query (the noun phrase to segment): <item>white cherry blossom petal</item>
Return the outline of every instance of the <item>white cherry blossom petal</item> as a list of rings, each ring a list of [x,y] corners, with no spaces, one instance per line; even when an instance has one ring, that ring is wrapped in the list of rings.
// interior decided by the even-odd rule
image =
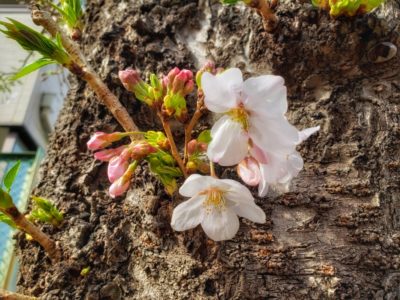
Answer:
[[[172,216],[171,222],[171,226],[174,230],[178,231],[182,231],[191,229],[195,227],[201,223],[204,217],[204,213],[203,204],[205,197],[204,195],[202,196],[196,196],[178,205],[174,210]]]
[[[191,174],[185,181],[181,187],[180,186],[179,193],[183,196],[188,197],[192,197],[196,195],[200,192],[208,188],[210,184],[210,182],[213,182],[213,178],[210,176],[204,176],[197,174]]]
[[[245,203],[246,202],[242,202],[232,207],[233,210],[238,216],[243,217],[253,222],[258,223],[265,223],[266,219],[266,216],[264,211],[258,206],[253,202],[249,202]]]
[[[248,137],[242,128],[241,124],[230,119],[229,116],[224,116],[216,122],[211,131],[212,140],[209,145],[207,150],[207,154],[210,160],[218,163],[223,166],[231,166],[239,163],[246,155],[248,151]]]
[[[267,75],[250,78],[245,81],[243,85],[243,92],[246,97],[245,104],[247,110],[256,113],[262,110],[269,116],[284,115],[287,110],[287,90],[284,84],[284,80],[281,76]]]
[[[269,189],[269,185],[265,180],[261,180],[259,185],[258,188],[258,196],[261,197],[265,197],[267,194]],[[262,170],[260,170],[260,171],[262,175]]]
[[[234,180],[228,179],[221,179],[220,181],[229,185],[229,189],[227,190],[226,191],[226,199],[227,199],[235,203],[248,202],[254,202],[254,198],[248,188],[242,184]]]
[[[240,99],[243,81],[242,74],[240,70],[236,68],[231,68],[221,73],[216,75],[206,72],[202,76],[201,81],[202,87],[205,97],[204,102],[206,107],[211,111],[217,113],[223,113],[228,111],[231,109],[236,107],[241,99]]]
[[[273,119],[269,118],[264,118],[254,117],[250,119],[250,127],[249,134],[250,138],[254,141],[256,145],[265,151],[268,151],[280,153],[288,153],[292,152],[295,148],[299,139],[298,130],[292,125],[283,117]]]
[[[235,236],[239,228],[239,221],[237,216],[233,210],[229,209],[224,209],[222,210],[212,210],[206,213],[201,223],[203,229],[207,236],[215,241],[219,241],[231,239]]]

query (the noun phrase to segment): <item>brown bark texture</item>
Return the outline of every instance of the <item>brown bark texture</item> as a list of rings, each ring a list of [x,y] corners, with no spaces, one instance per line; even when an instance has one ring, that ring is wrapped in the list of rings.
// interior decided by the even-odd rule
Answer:
[[[380,10],[367,16],[333,19],[304,1],[281,1],[277,8],[278,25],[273,33],[264,32],[261,18],[252,10],[243,6],[223,6],[213,0],[154,0],[132,1],[88,0],[82,46],[89,61],[127,108],[142,131],[161,127],[153,114],[124,90],[118,79],[118,70],[128,67],[137,68],[147,75],[151,72],[164,73],[174,66],[195,70],[207,59],[212,59],[220,66],[241,68],[246,77],[263,74],[276,74],[284,77],[288,88],[289,120],[299,128],[321,125],[321,131],[298,147],[305,161],[305,168],[293,182],[289,193],[270,192],[266,198],[256,200],[267,214],[267,224],[257,225],[243,219],[239,232],[233,240],[216,243],[208,240],[200,228],[182,233],[174,232],[169,225],[172,209],[184,199],[176,196],[171,201],[145,164],[139,167],[131,188],[126,195],[113,200],[107,194],[106,164],[96,161],[85,146],[90,134],[98,130],[107,131],[121,130],[106,108],[97,102],[94,95],[81,81],[73,80],[72,87],[50,142],[47,158],[41,168],[41,179],[34,193],[52,199],[65,212],[65,223],[59,228],[43,227],[63,249],[63,260],[53,265],[37,244],[18,239],[21,272],[18,292],[47,299],[399,299],[400,295],[400,160],[400,53],[394,49],[400,46],[400,1],[389,0]],[[233,169],[218,169],[222,177],[236,177]],[[180,129],[177,140],[182,144],[185,133]],[[90,272],[85,276],[80,275],[81,270],[90,266]],[[199,130],[209,122],[203,119]],[[191,109],[196,107],[192,98]]]

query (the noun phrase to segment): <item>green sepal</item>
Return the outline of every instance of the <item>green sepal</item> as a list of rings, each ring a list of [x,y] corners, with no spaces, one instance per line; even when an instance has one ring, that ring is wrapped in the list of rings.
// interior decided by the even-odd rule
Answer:
[[[163,132],[159,131],[148,131],[144,133],[144,137],[149,144],[154,147],[159,147],[163,148],[164,145],[168,144],[168,140]]]
[[[186,101],[184,97],[182,95],[178,94],[172,94],[172,93],[164,97],[164,105],[169,115],[173,115],[178,118],[179,118],[183,115],[181,114],[187,113]]]
[[[183,175],[181,171],[176,165],[175,161],[171,155],[164,151],[160,150],[155,153],[150,154],[146,159],[149,163],[151,171],[158,177],[168,193],[171,195],[176,191],[177,187],[176,178],[182,177]]]
[[[3,183],[8,193],[11,189],[11,187],[18,173],[21,163],[20,161],[17,161],[8,171],[4,177],[3,179]]]

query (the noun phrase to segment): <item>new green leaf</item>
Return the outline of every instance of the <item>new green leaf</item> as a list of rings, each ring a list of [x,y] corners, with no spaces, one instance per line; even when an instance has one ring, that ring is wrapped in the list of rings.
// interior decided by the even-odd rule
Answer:
[[[17,227],[16,225],[11,218],[4,214],[5,213],[0,212],[0,222],[2,222],[10,226],[11,227],[16,229]]]
[[[11,76],[11,80],[16,80],[33,72],[47,65],[57,63],[56,61],[50,59],[42,58],[41,58],[36,61],[24,67],[16,74],[12,77]]]
[[[10,168],[4,177],[3,182],[3,183],[9,193],[10,189],[11,191],[11,187],[18,173],[20,166],[21,162],[19,160],[17,163]]]
[[[42,60],[33,64],[28,66],[27,69],[20,72],[18,78],[22,76],[21,74],[28,74],[28,72],[36,67],[46,65],[45,61],[50,62],[48,61],[56,62],[64,66],[67,66],[71,64],[71,60],[69,56],[62,46],[56,41],[54,41],[44,35],[21,23],[8,17],[9,22],[0,21],[0,24],[6,29],[0,29],[1,32],[11,39],[15,40],[24,50],[39,52],[42,56]]]

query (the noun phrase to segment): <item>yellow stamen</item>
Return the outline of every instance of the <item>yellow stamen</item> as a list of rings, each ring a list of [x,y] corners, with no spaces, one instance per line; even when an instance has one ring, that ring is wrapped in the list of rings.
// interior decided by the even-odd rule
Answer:
[[[226,206],[226,201],[224,197],[224,192],[217,188],[212,188],[210,189],[205,191],[200,194],[207,195],[207,199],[203,202],[203,206],[204,206],[207,212],[209,212],[213,209],[220,211],[224,210]]]
[[[240,105],[239,107],[232,109],[227,113],[233,120],[241,124],[243,129],[246,131],[248,131],[249,127],[249,112],[248,112],[244,109],[243,105]]]

